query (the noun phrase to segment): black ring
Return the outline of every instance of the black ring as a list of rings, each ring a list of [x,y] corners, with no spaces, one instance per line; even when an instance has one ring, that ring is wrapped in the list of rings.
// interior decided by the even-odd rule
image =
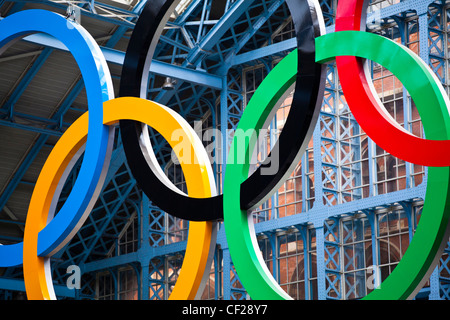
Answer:
[[[251,209],[263,202],[290,174],[292,169],[299,161],[310,140],[319,115],[325,85],[326,67],[315,62],[315,38],[324,33],[324,24],[319,5],[316,0],[286,0],[292,16],[296,33],[298,54],[298,69],[294,94],[291,108],[283,129],[272,151],[279,158],[278,171],[273,175],[263,175],[260,171],[270,167],[270,163],[262,164],[241,186],[241,208]],[[160,181],[148,164],[143,153],[139,142],[142,129],[141,123],[127,120],[120,120],[120,127],[124,150],[132,174],[147,197],[161,209],[176,217],[192,221],[210,221],[223,219],[223,195],[206,198],[195,198],[177,193]],[[119,97],[129,96],[146,98],[149,67],[160,34],[171,13],[179,1],[169,0],[152,0],[146,4],[136,24],[127,48],[121,76]]]

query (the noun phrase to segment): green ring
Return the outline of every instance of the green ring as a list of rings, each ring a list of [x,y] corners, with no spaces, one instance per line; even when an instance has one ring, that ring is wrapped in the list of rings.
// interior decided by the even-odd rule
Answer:
[[[386,38],[370,33],[355,31],[343,31],[322,36],[316,39],[316,60],[321,63],[342,55],[362,57],[377,62],[390,70],[403,84],[408,90],[417,106],[427,138],[437,140],[448,140],[450,136],[450,116],[447,108],[450,104],[437,78],[427,65],[410,50]],[[449,202],[450,196],[450,167],[429,167],[426,194],[420,222],[413,238],[404,256],[391,274],[379,287],[364,298],[371,299],[404,299],[413,297],[420,286],[435,266],[446,243],[450,214]],[[248,176],[250,163],[239,164],[236,159],[237,136],[232,141],[224,179],[224,225],[231,257],[242,284],[252,298],[258,300],[291,299],[275,280],[263,261],[254,231],[253,223],[246,211],[240,209],[240,185]],[[246,108],[236,130],[243,132],[254,129],[258,132],[272,108],[287,88],[292,75],[296,70],[296,51],[293,51],[276,66],[260,85]],[[254,146],[246,142],[244,146],[246,155],[251,154]]]

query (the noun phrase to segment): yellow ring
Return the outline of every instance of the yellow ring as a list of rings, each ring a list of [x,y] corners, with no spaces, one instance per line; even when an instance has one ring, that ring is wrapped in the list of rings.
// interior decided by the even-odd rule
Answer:
[[[51,300],[56,298],[54,292],[50,270],[50,258],[37,256],[38,234],[46,226],[55,192],[66,169],[73,158],[84,144],[88,133],[88,113],[86,112],[65,132],[53,149],[42,169],[32,195],[26,220],[23,245],[23,268],[25,284],[28,300]],[[183,143],[189,143],[193,160],[189,163],[180,161],[185,178],[189,196],[196,197],[211,197],[215,191],[215,187],[211,182],[211,165],[201,142],[192,129],[182,117],[168,108],[151,101],[138,98],[126,97],[111,100],[104,103],[104,115],[103,124],[112,125],[117,123],[121,120],[133,120],[145,123],[159,132],[173,148],[179,143],[179,134],[173,139],[173,131],[184,132]],[[190,222],[187,245],[183,264],[176,284],[169,299],[183,300],[194,299],[201,284],[204,275],[209,272],[207,265],[211,258],[215,242],[214,231],[216,226],[211,222]]]

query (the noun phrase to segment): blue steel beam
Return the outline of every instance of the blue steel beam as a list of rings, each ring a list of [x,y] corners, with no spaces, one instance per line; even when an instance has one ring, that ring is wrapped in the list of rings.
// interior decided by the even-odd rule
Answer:
[[[169,64],[154,60],[151,65],[150,72],[158,74],[192,82],[200,85],[221,89],[221,79],[213,75],[203,72]],[[107,61],[115,64],[122,65],[125,57],[125,53],[120,51],[111,49],[129,28],[133,26],[128,25],[124,26],[120,26],[109,40],[105,47],[100,47]],[[58,40],[45,34],[34,34],[24,38],[24,40],[35,44],[60,50],[67,51],[67,48]],[[142,1],[133,9],[137,15],[147,1]],[[185,19],[189,16],[182,14],[183,19]],[[191,8],[188,12],[191,12]],[[191,7],[194,9],[195,6]]]
[[[14,112],[13,114],[14,118],[12,119],[8,119],[7,121],[12,123],[16,123],[18,119],[26,120],[26,121],[34,123],[38,123],[41,125],[59,125],[60,128],[66,127],[70,126],[70,123],[59,120],[56,120],[37,116],[23,113],[19,112]],[[60,132],[53,131],[49,129],[45,129],[43,130],[48,131],[49,134],[60,135]],[[0,109],[0,114],[4,117],[10,113],[5,110]],[[35,128],[31,128],[28,130],[32,131],[36,131]]]
[[[134,18],[135,18],[139,15],[139,11],[136,10],[136,4],[135,7],[131,11],[110,5],[106,3],[91,0],[90,2],[89,0],[89,5],[92,9],[96,6],[100,8],[105,8],[111,11],[112,10],[116,13],[122,14],[130,16],[127,20],[130,21]]]
[[[145,248],[139,249],[135,252],[130,253],[114,257],[86,263],[84,262],[79,265],[83,273],[97,271],[105,269],[109,267],[114,267],[122,265],[129,264],[135,262],[148,263],[148,261],[156,257],[163,257],[163,256],[185,251],[187,243],[187,240],[182,241],[161,246],[157,247],[151,247],[149,246]]]
[[[0,287],[4,290],[20,291],[24,292],[25,290],[25,285],[23,280],[10,279],[0,278]],[[75,290],[71,290],[69,289],[65,286],[59,285],[55,285],[55,292],[57,296],[72,298],[76,297],[75,296]]]
[[[219,21],[207,35],[201,39],[201,41],[196,45],[194,49],[190,51],[186,60],[186,64],[195,66],[208,55],[208,53],[217,43],[225,33],[250,6],[255,0],[237,0],[231,7],[223,16]]]
[[[205,72],[191,69],[162,62],[153,59],[150,69],[150,72],[161,75],[168,76],[182,80],[192,82],[201,85],[211,87],[217,89],[221,89],[221,81],[219,77]],[[67,49],[61,42],[56,39],[44,34],[34,34],[24,38],[24,40],[35,44],[65,51],[67,51]],[[107,61],[115,64],[122,65],[125,57],[125,52],[120,51],[105,47],[100,47]]]
[[[285,51],[290,51],[294,49],[297,44],[296,39],[293,38],[274,44],[248,52],[240,54],[230,57],[229,62],[230,66],[246,64],[246,63],[269,56]]]
[[[48,134],[42,134],[37,140],[28,154],[12,178],[3,192],[0,197],[0,212],[6,204],[9,198],[25,174],[31,164],[34,160],[37,155],[46,142],[50,135]],[[56,114],[51,118],[54,120],[58,120],[68,109],[81,91],[83,87],[83,81],[79,80],[72,91],[64,101]],[[57,126],[53,126],[49,129],[53,129]]]
[[[185,28],[186,22],[188,18],[192,18],[195,14],[197,9],[202,1],[205,1],[203,0],[193,0],[192,2],[180,16],[173,22],[169,22],[173,25],[183,29],[186,31]],[[156,47],[154,57],[159,57],[160,52],[165,48],[165,44],[161,43]],[[171,28],[166,32],[165,36],[168,38],[172,38],[174,35],[178,30],[177,28]]]
[[[133,179],[127,182],[129,184],[119,197],[117,204],[111,210],[107,210],[108,217],[96,234],[93,238],[89,241],[87,250],[83,252],[83,256],[82,261],[85,262],[89,255],[92,251],[95,245],[103,235],[106,229],[113,219],[116,213],[121,207],[135,186],[137,182]],[[117,186],[117,190],[119,189]]]
[[[278,9],[286,0],[278,0],[273,2],[258,19],[255,23],[252,24],[245,34],[241,37],[236,45],[233,49],[234,50],[227,55],[230,57],[236,55],[244,46],[258,31],[269,19]],[[228,62],[226,60],[225,64]]]
[[[217,77],[203,72],[172,65],[154,60],[150,68],[150,72],[183,80],[187,80],[202,85],[212,87],[217,89],[221,89],[221,80]],[[120,26],[108,41],[105,47],[101,47],[107,61],[115,64],[122,65],[125,57],[125,52],[111,49],[120,39],[127,30],[133,26],[128,25],[124,26]],[[24,38],[24,40],[35,44],[60,50],[67,51],[67,48],[58,40],[44,34],[34,34]],[[133,13],[138,14],[147,1],[147,0],[138,3],[133,10]],[[199,1],[196,1],[187,12],[191,12]],[[189,16],[183,13],[182,17],[185,19]],[[48,2],[46,1],[36,1],[39,2]]]
[[[233,49],[229,52],[227,54],[224,60],[223,64],[216,73],[221,75],[226,74],[229,68],[234,65],[243,64],[244,59],[240,59],[240,60],[236,57],[239,52],[245,45],[259,30],[270,18],[280,7],[286,0],[277,0],[271,4],[259,18],[253,24],[249,22],[250,26],[244,34],[237,42]],[[258,56],[252,51],[243,55],[249,59],[254,60],[253,57]],[[291,39],[293,43],[289,43],[290,49],[294,48],[297,44],[295,39]],[[264,56],[270,55],[270,53],[267,53],[264,49]],[[279,51],[274,51],[273,54],[278,53],[285,50],[281,50]],[[267,47],[262,48],[266,49]]]
[[[179,89],[175,95],[177,102],[177,104],[180,108],[179,112],[181,116],[183,116],[186,120],[189,114],[204,95],[208,87],[202,87],[197,91],[191,83],[190,87],[194,94],[189,96],[188,98],[182,101],[179,99],[178,94],[183,94],[183,89]],[[153,141],[157,141],[153,145],[154,150],[156,155],[163,159],[165,157],[159,152],[164,151],[164,147],[168,143],[160,136],[156,138],[153,131],[151,131]],[[208,105],[209,108],[214,115],[215,111]],[[163,160],[163,168],[167,163]],[[186,107],[182,106],[186,103]],[[174,108],[170,104],[169,107]]]
[[[195,66],[199,64],[207,57],[208,53],[217,43],[221,38],[236,22],[248,9],[255,0],[241,0],[233,3],[230,7],[224,14],[219,21],[208,33],[205,37],[202,38],[201,42],[197,43],[194,48],[190,50],[186,59],[181,66],[188,67]],[[168,92],[163,90],[156,96],[155,100],[163,104],[168,104],[168,103],[175,93],[181,86],[182,82],[179,80],[175,86],[175,90]],[[223,89],[223,83],[222,81],[221,89]]]
[[[260,48],[247,52],[241,54],[233,55],[235,56],[230,56],[228,62],[230,66],[240,65],[248,63],[252,61],[256,60],[273,55],[279,54],[280,52],[287,51],[291,51],[296,48],[297,43],[295,38],[291,38],[277,43],[271,44],[265,47]],[[334,24],[333,26],[327,27],[326,31],[329,33],[334,31]]]
[[[133,28],[135,24],[125,19],[113,19],[106,16],[99,15],[86,10],[80,10],[82,15],[87,17],[116,25]],[[49,6],[60,9],[65,10],[67,9],[67,6],[60,2],[51,1],[43,0],[31,0],[33,1],[25,0],[15,0],[16,2],[33,3],[48,5]],[[137,17],[137,15],[131,12],[127,11],[122,11],[122,14],[128,15],[130,16]],[[119,10],[117,7],[115,10]],[[122,10],[124,9],[119,9]]]
[[[40,150],[44,145],[53,131],[58,126],[53,126],[48,129],[53,130],[49,132],[42,132],[43,134],[38,139],[32,149],[28,154],[8,184],[4,191],[0,196],[0,212],[6,204],[9,198],[23,177]],[[84,87],[84,83],[82,79],[77,81],[77,82],[61,105],[57,112],[52,116],[52,120],[60,121]],[[45,61],[44,57],[51,53],[52,49],[49,48],[63,49],[68,50],[59,40],[44,34],[35,34],[28,37],[44,37],[45,41],[40,44],[47,47],[43,50],[47,52],[45,55],[41,54],[42,59],[39,64],[39,68]],[[141,9],[141,6],[145,4],[144,0],[136,6],[137,11]],[[26,86],[31,79],[21,86],[21,91],[25,90]],[[115,44],[110,38],[109,45],[114,46]],[[125,32],[121,28],[120,33]],[[115,38],[117,42],[120,39]]]
[[[231,51],[227,56],[232,62],[234,56],[258,31],[269,19],[273,14],[285,1],[280,0],[272,2],[263,3],[262,7],[265,12],[262,17],[257,17],[253,22],[247,13],[250,7],[250,3],[246,3],[247,11],[242,15],[237,14],[238,9],[234,6],[240,3],[234,3],[232,7],[236,10],[232,13],[226,12],[224,16],[233,16],[237,20],[240,16],[245,18],[238,21],[241,22],[231,21],[228,28],[224,27],[224,23],[219,23],[214,27],[211,30],[203,40],[201,44],[197,44],[197,46],[203,45],[201,52],[210,46],[212,48],[215,46],[217,50],[223,65],[226,65],[229,61],[225,63],[223,61],[225,57],[221,57]],[[176,90],[169,92],[162,91],[156,96],[155,100],[167,105],[170,100],[174,96],[175,92],[181,88],[182,83],[178,82],[176,85]],[[226,41],[233,40],[235,44],[230,50],[220,51],[220,48],[218,44],[211,45],[210,43],[206,43],[206,39],[212,39],[217,37],[221,42]],[[233,28],[237,25],[241,25],[244,23],[248,24],[248,28],[245,32],[238,34],[235,33]],[[217,71],[213,72],[217,75],[221,75],[226,72],[222,70],[229,68],[224,66]],[[222,36],[231,28],[232,35],[225,38]],[[192,56],[197,49],[198,52],[198,47],[195,47],[188,55]],[[208,55],[204,55],[198,58],[203,60]],[[222,78],[222,89],[224,85]],[[219,31],[220,27],[224,28]],[[221,37],[217,36],[221,33]],[[259,3],[258,5],[255,6],[261,6]]]
[[[284,4],[284,1],[276,0],[264,0],[250,7],[235,24],[231,27],[227,33],[215,47],[216,52],[212,52],[208,57],[209,62],[208,66],[208,70],[219,69],[227,69],[227,64],[226,59],[240,50],[248,43],[251,38],[254,47],[261,47],[263,44],[276,28],[278,23],[282,24],[284,20],[288,15],[287,8]],[[249,16],[252,10],[263,11],[257,16]],[[211,61],[215,61],[217,64],[211,64]],[[278,15],[273,14],[278,11]],[[230,41],[233,45],[229,45]],[[240,31],[245,28],[245,31]]]
[[[131,211],[139,210],[137,206],[131,203],[131,210],[126,203],[127,199],[135,197],[138,193],[136,186],[136,181],[132,178],[128,168],[125,165],[125,170],[118,171],[119,167],[124,163],[123,149],[121,147],[113,152],[112,163],[106,179],[108,185],[102,192],[96,206],[81,229],[77,232],[77,237],[66,246],[63,251],[56,257],[63,261],[54,267],[59,273],[59,279],[63,279],[64,273],[61,269],[68,265],[73,264],[80,265],[85,263],[90,254],[105,256],[113,244],[117,245],[117,238],[115,235],[119,234],[132,216]]]
[[[124,36],[125,32],[130,28],[126,26],[119,26],[118,28],[107,42],[105,47],[112,48],[117,44],[117,42]],[[135,6],[132,10],[133,14],[139,15],[142,9],[147,2],[147,0],[140,0]]]
[[[12,121],[6,120],[1,120],[0,118],[0,125],[9,127],[19,129],[30,131],[41,134],[43,134],[51,136],[61,136],[62,132],[61,131],[42,128],[32,126],[23,124],[16,123]]]
[[[32,148],[28,153],[26,157],[12,178],[3,192],[0,197],[0,211],[2,211],[8,200],[23,177],[25,175],[26,171],[33,161],[47,140],[48,135],[42,135],[34,144]]]

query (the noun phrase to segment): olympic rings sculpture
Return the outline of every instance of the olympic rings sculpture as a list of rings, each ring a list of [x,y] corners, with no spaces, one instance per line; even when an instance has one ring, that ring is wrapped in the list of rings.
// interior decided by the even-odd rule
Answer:
[[[234,161],[237,156],[237,134],[233,138],[226,170],[222,195],[217,195],[212,169],[205,149],[194,131],[182,117],[165,106],[146,100],[147,78],[155,47],[164,26],[179,1],[169,0],[152,0],[147,3],[137,22],[128,46],[122,71],[119,98],[114,98],[111,77],[105,60],[97,44],[85,29],[57,14],[41,10],[29,10],[16,13],[0,21],[0,53],[18,39],[34,32],[44,32],[62,41],[73,55],[83,75],[88,99],[88,111],[68,128],[49,155],[36,184],[29,206],[23,243],[0,246],[0,267],[22,266],[28,299],[56,299],[51,278],[50,257],[69,242],[85,221],[97,199],[104,181],[111,155],[114,127],[120,125],[125,154],[133,174],[145,194],[162,209],[170,214],[190,221],[186,253],[178,280],[171,294],[170,299],[193,299],[199,297],[210,269],[215,245],[218,221],[223,220],[229,248],[236,270],[245,288],[253,299],[291,299],[273,278],[260,254],[249,209],[255,208],[285,181],[305,150],[318,118],[324,92],[326,63],[335,59],[345,97],[355,118],[368,135],[385,150],[406,161],[429,166],[426,197],[420,222],[407,251],[397,267],[378,289],[368,294],[367,299],[405,299],[414,297],[436,265],[449,236],[450,158],[437,153],[450,143],[450,102],[435,75],[422,60],[406,48],[381,36],[364,32],[368,0],[349,0],[338,5],[335,33],[326,35],[320,6],[316,0],[287,0],[296,32],[297,48],[280,62],[261,83],[248,104],[238,125],[238,130],[261,129],[288,88],[295,84],[295,92],[289,116],[276,145],[272,150],[280,159],[279,171],[269,176],[261,173],[267,162],[249,177],[249,163]],[[391,118],[377,98],[364,59],[373,60],[391,70],[407,88],[418,108],[427,139],[421,139],[404,130]],[[189,194],[184,194],[168,181],[158,164],[146,131],[148,126],[155,128],[173,147],[179,142],[172,137],[173,130],[181,131],[194,161],[181,164]],[[66,202],[56,216],[55,209],[62,188],[71,170],[84,151],[84,157],[78,178]],[[252,154],[254,146],[247,142],[244,147],[246,155]]]

